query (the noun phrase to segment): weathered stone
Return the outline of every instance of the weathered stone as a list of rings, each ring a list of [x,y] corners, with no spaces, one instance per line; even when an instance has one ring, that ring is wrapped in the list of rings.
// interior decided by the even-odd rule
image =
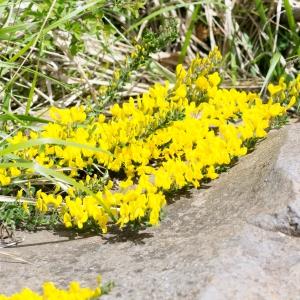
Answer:
[[[96,275],[102,273],[104,281],[113,280],[117,286],[104,299],[287,299],[300,299],[300,242],[297,237],[300,233],[300,123],[295,123],[277,131],[272,131],[267,138],[258,145],[256,150],[245,157],[227,173],[223,174],[208,186],[200,190],[194,190],[188,195],[184,195],[167,207],[165,217],[160,226],[135,233],[111,233],[104,236],[80,237],[70,240],[68,232],[53,233],[49,232],[25,233],[25,242],[18,247],[2,250],[7,253],[23,258],[32,264],[24,264],[0,254],[0,292],[5,293],[12,293],[24,286],[36,288],[47,279],[64,286],[71,280],[77,280],[88,286],[94,285]]]

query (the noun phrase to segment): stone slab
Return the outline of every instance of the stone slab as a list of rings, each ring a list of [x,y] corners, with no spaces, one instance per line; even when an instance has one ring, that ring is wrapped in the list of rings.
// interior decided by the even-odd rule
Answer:
[[[70,238],[69,232],[55,232],[19,233],[25,237],[25,241],[17,247],[1,249],[1,253],[15,255],[31,263],[24,264],[0,253],[0,292],[9,294],[18,291],[23,285],[35,289],[44,281],[50,280],[62,286],[66,286],[70,280],[77,280],[84,285],[93,286],[96,276],[101,273],[104,281],[113,280],[116,285],[108,296],[102,299],[200,299],[204,300],[239,299],[300,299],[300,242],[298,238],[300,230],[300,123],[295,123],[270,133],[267,138],[259,143],[256,150],[243,158],[228,172],[223,174],[209,185],[199,190],[194,190],[188,195],[182,195],[166,208],[166,214],[160,226],[146,229],[137,233],[111,233],[104,236],[81,236]]]

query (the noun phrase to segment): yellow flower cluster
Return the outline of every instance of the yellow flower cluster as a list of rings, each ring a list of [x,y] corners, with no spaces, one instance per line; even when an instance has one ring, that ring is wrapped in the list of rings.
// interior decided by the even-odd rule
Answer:
[[[293,80],[288,83],[286,83],[284,77],[280,78],[279,83],[276,85],[272,84],[272,83],[268,85],[268,90],[270,94],[270,99],[271,101],[275,101],[281,103],[286,103],[287,100],[289,100],[289,105],[288,103],[289,108],[291,107],[298,102],[299,104],[300,84],[300,74],[298,74],[298,76]]]
[[[14,167],[10,167],[9,169],[0,169],[0,184],[4,186],[7,185],[9,185],[11,183],[11,179],[20,175],[21,173],[21,172],[18,168]]]
[[[51,282],[46,282],[43,286],[43,290],[42,294],[37,293],[27,288],[22,289],[19,293],[14,294],[10,296],[0,295],[0,300],[59,300],[87,300],[98,299],[101,295],[101,288],[92,289],[88,288],[82,288],[78,282],[71,282],[68,290],[63,290],[58,288]]]
[[[218,175],[218,168],[223,165],[228,165],[234,159],[247,153],[247,140],[265,137],[272,118],[284,114],[288,108],[292,106],[299,95],[299,77],[290,84],[291,93],[289,102],[276,103],[274,95],[287,89],[269,86],[271,96],[266,104],[256,93],[240,92],[234,89],[228,90],[219,87],[221,79],[218,73],[212,70],[221,57],[218,50],[213,50],[207,58],[196,58],[187,71],[180,65],[176,67],[176,85],[157,83],[141,96],[119,105],[115,103],[110,109],[110,117],[103,114],[88,119],[86,110],[82,106],[69,109],[52,108],[50,112],[53,121],[46,125],[39,131],[19,132],[8,141],[12,144],[38,138],[57,138],[70,143],[75,142],[83,144],[81,149],[71,144],[64,145],[46,144],[42,146],[35,146],[15,153],[23,159],[35,161],[47,168],[51,168],[77,179],[93,193],[88,194],[77,189],[71,188],[57,189],[52,193],[40,190],[36,193],[37,207],[40,211],[45,212],[54,209],[59,211],[63,222],[67,227],[76,226],[81,229],[87,223],[96,223],[105,233],[109,222],[113,221],[122,226],[130,222],[143,220],[157,225],[162,207],[166,204],[165,193],[188,186],[199,187],[201,180],[215,179]],[[1,183],[10,184],[4,180],[17,171],[5,170],[0,175]],[[103,180],[103,170],[107,170],[111,180]],[[104,151],[94,151],[95,147]],[[283,85],[283,81],[278,84]]]

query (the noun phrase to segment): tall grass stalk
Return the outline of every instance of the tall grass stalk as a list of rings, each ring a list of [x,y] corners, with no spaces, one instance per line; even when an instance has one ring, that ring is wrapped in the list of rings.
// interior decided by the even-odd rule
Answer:
[[[284,5],[286,13],[287,19],[289,26],[290,29],[292,33],[292,37],[294,44],[293,54],[297,54],[300,55],[300,38],[298,33],[297,32],[297,28],[293,12],[291,5],[289,0],[284,0]]]
[[[192,35],[193,29],[194,31],[194,26],[198,16],[201,5],[196,5],[191,16],[190,22],[185,36],[184,41],[179,58],[179,63],[181,63],[183,62],[187,52],[188,47],[189,47]]]

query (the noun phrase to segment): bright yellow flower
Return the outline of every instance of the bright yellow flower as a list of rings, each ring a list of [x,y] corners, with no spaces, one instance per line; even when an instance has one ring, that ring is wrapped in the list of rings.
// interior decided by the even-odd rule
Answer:
[[[23,189],[19,189],[21,190],[18,190],[16,197],[17,200],[20,200],[22,197],[23,193]]]
[[[10,173],[12,177],[16,177],[20,175],[21,173],[21,172],[18,168],[14,167],[10,167],[10,169],[9,167]]]
[[[195,83],[199,90],[203,91],[207,91],[208,90],[210,86],[208,80],[207,81],[206,77],[202,76],[199,76],[196,81]]]
[[[175,96],[171,99],[176,100],[178,100],[182,98],[185,98],[187,94],[187,89],[185,84],[180,84],[175,91]]]
[[[277,94],[282,91],[282,86],[278,85],[273,85],[272,83],[268,85],[268,90],[271,96],[275,95],[276,94]]]
[[[221,79],[218,73],[217,72],[213,72],[215,73],[208,75],[208,80],[212,87],[217,86],[220,84],[221,80]]]
[[[27,133],[19,132],[7,142],[13,144],[42,137],[63,139],[68,142],[77,142],[107,151],[92,151],[84,146],[80,148],[72,146],[49,144],[29,148],[14,153],[23,159],[34,161],[63,174],[72,177],[96,195],[91,195],[85,191],[69,188],[62,184],[62,190],[67,189],[66,194],[58,195],[60,189],[50,192],[40,191],[36,192],[37,209],[44,213],[57,210],[65,226],[82,228],[91,221],[99,226],[103,232],[107,231],[107,224],[114,221],[121,227],[131,222],[146,218],[150,224],[158,224],[161,209],[166,203],[164,194],[173,189],[178,189],[191,185],[199,187],[203,178],[215,179],[218,175],[216,171],[217,167],[230,164],[232,158],[247,154],[247,139],[265,137],[273,119],[283,114],[298,101],[300,86],[300,75],[287,85],[282,78],[277,85],[269,85],[270,99],[266,104],[258,94],[218,88],[222,78],[217,72],[212,73],[220,59],[220,52],[215,48],[206,58],[197,57],[186,71],[181,64],[176,67],[176,81],[174,85],[157,83],[142,95],[122,103],[112,105],[110,109],[111,117],[107,118],[102,114],[87,118],[88,110],[82,106],[62,109],[52,108],[49,113],[53,121],[36,131]],[[18,168],[0,169],[0,185],[9,185],[14,177],[20,176],[21,172]],[[25,170],[24,175],[34,178],[38,175],[33,170]],[[118,172],[118,180],[110,177]],[[111,180],[119,181],[119,187]],[[119,175],[127,178],[120,181]],[[102,178],[103,169],[106,175]]]

